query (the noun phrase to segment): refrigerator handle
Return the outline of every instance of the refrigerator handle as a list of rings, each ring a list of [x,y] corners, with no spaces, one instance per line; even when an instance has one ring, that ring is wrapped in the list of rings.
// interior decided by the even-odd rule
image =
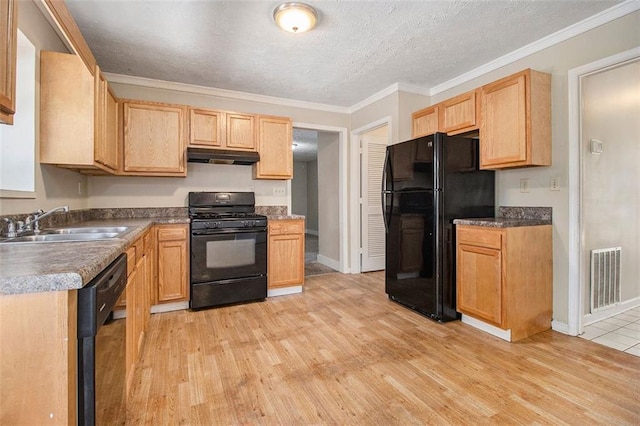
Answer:
[[[383,218],[386,233],[390,232],[389,231],[389,222],[390,218],[387,214],[386,197],[387,193],[389,193],[389,188],[386,187],[387,181],[387,174],[392,175],[392,171],[390,166],[389,150],[387,149],[385,154],[385,158],[382,177],[382,181],[381,202]],[[390,208],[393,209],[393,195],[391,198],[391,204]]]

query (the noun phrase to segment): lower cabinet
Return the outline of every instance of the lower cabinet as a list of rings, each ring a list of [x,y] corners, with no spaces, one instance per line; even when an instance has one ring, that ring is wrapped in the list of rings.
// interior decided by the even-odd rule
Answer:
[[[154,303],[171,303],[185,301],[189,300],[189,224],[171,224],[169,225],[156,225],[157,251],[157,291]]]
[[[528,337],[551,327],[552,311],[552,230],[550,225],[503,228],[495,228],[457,225],[457,308],[459,312],[501,329],[510,331],[508,340],[513,341]]]
[[[297,286],[302,286],[304,282],[304,235],[305,225],[303,219],[287,219],[285,220],[270,220],[268,226],[268,288],[272,289]]]

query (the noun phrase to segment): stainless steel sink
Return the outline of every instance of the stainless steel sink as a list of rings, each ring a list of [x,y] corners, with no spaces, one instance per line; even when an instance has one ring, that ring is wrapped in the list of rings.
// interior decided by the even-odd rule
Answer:
[[[124,226],[116,227],[98,226],[96,227],[75,227],[59,228],[43,230],[40,235],[51,234],[74,234],[113,233],[118,234],[126,232],[132,228]]]
[[[23,236],[7,239],[0,242],[4,244],[13,243],[33,243],[56,242],[87,241],[111,239],[116,237],[120,234],[116,232],[93,232],[91,233],[74,233],[46,234]]]
[[[130,231],[133,227],[120,226],[116,227],[103,226],[87,227],[77,227],[59,228],[43,230],[39,235],[26,235],[0,240],[0,244],[25,243],[69,242],[104,240],[120,237]]]

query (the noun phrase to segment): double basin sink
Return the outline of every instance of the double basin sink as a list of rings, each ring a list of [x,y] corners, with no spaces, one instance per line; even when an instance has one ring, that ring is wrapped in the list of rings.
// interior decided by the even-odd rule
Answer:
[[[43,230],[37,235],[23,235],[16,237],[0,240],[0,244],[31,243],[62,242],[95,241],[93,240],[106,240],[119,237],[131,230],[133,227],[119,226],[114,227],[104,226],[97,226],[93,227],[75,227],[59,228]]]

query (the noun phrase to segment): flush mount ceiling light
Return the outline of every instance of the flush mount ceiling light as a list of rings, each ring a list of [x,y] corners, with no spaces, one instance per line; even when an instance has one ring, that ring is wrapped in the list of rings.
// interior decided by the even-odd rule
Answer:
[[[276,7],[273,12],[273,18],[276,24],[283,30],[294,33],[301,33],[310,30],[315,26],[317,18],[317,11],[312,7],[306,4],[297,2],[286,2],[288,3],[283,3]]]

